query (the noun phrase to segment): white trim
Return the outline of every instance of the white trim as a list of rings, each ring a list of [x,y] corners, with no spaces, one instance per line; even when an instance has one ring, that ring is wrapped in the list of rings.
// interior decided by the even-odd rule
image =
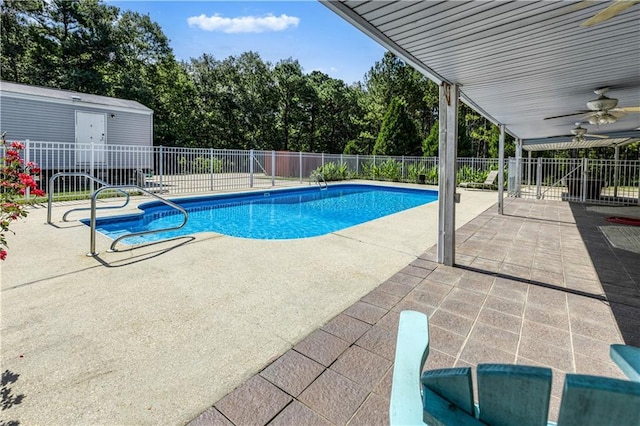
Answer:
[[[87,102],[82,100],[64,99],[53,98],[42,96],[11,92],[10,92],[4,90],[0,91],[0,96],[10,98],[37,101],[56,104],[71,105],[77,107],[92,108],[96,109],[122,112],[126,112],[145,115],[153,115],[153,110],[144,110],[111,105]]]

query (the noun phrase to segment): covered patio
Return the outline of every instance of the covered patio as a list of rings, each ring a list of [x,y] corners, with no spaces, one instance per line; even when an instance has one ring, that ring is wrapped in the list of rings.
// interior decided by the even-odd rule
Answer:
[[[591,2],[587,1],[495,2],[458,1],[454,2],[418,2],[338,1],[320,0],[324,5],[440,85],[440,208],[438,262],[451,266],[455,263],[455,211],[456,191],[455,172],[457,145],[457,104],[459,99],[501,128],[499,165],[502,171],[506,133],[515,138],[517,163],[521,162],[523,150],[550,149],[611,145],[617,147],[640,139],[640,48],[639,35],[640,6],[630,2]],[[503,210],[504,175],[499,173],[498,212]],[[521,167],[516,178],[518,187],[523,173]]]

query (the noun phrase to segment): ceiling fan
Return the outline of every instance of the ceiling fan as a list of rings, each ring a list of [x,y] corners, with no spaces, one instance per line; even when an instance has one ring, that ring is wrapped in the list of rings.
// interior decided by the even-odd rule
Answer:
[[[586,105],[588,109],[579,111],[574,113],[556,116],[548,117],[543,120],[553,119],[578,115],[585,115],[585,119],[591,124],[598,125],[602,125],[615,123],[618,119],[631,112],[640,112],[640,106],[624,107],[617,107],[618,99],[606,97],[605,93],[610,89],[606,87],[594,90],[595,94],[599,95],[598,98],[587,102]]]
[[[612,18],[618,14],[631,7],[640,1],[640,0],[618,0],[606,8],[587,20],[581,23],[580,26],[587,27],[604,22]]]
[[[610,136],[603,135],[588,134],[586,128],[582,127],[583,122],[576,122],[574,128],[570,130],[571,135],[563,135],[566,136],[573,136],[572,141],[575,142],[582,142],[586,140],[585,137],[589,137],[603,139],[608,139]]]

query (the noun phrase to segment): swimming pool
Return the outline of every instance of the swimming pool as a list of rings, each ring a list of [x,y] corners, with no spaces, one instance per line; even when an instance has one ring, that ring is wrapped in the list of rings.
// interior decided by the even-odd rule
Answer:
[[[275,190],[185,198],[171,200],[189,211],[189,219],[186,225],[179,230],[126,238],[121,241],[127,244],[138,244],[202,232],[213,232],[236,237],[259,239],[293,239],[320,236],[437,200],[438,191],[358,184],[341,184],[322,189],[316,187]],[[160,202],[148,202],[137,206],[144,212],[139,214],[116,216],[97,219],[96,226],[97,231],[113,239],[129,233],[172,227],[180,224],[183,218],[182,214]],[[86,218],[83,223],[90,225]]]

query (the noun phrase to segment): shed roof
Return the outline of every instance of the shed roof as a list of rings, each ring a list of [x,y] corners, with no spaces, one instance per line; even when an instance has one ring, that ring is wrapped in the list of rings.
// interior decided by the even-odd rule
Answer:
[[[579,25],[609,6],[613,2],[568,1],[384,1],[320,0],[323,4],[435,81],[459,84],[462,100],[497,124],[504,124],[508,132],[525,142],[544,139],[545,145],[552,146],[554,137],[560,143],[566,143],[566,136],[578,121],[585,122],[586,116],[577,112],[587,109],[586,103],[596,97],[595,89],[608,87],[607,96],[618,99],[618,106],[629,107],[629,112],[614,123],[600,126],[586,125],[590,134],[606,135],[622,131],[631,132],[630,137],[640,140],[640,9],[640,3],[632,5],[609,20],[587,27]],[[585,139],[582,145],[603,144],[602,140]]]
[[[152,113],[151,109],[136,101],[111,97],[83,93],[74,91],[21,84],[10,82],[0,81],[0,91],[2,92],[33,96],[72,102],[76,101],[104,106],[133,109]]]

